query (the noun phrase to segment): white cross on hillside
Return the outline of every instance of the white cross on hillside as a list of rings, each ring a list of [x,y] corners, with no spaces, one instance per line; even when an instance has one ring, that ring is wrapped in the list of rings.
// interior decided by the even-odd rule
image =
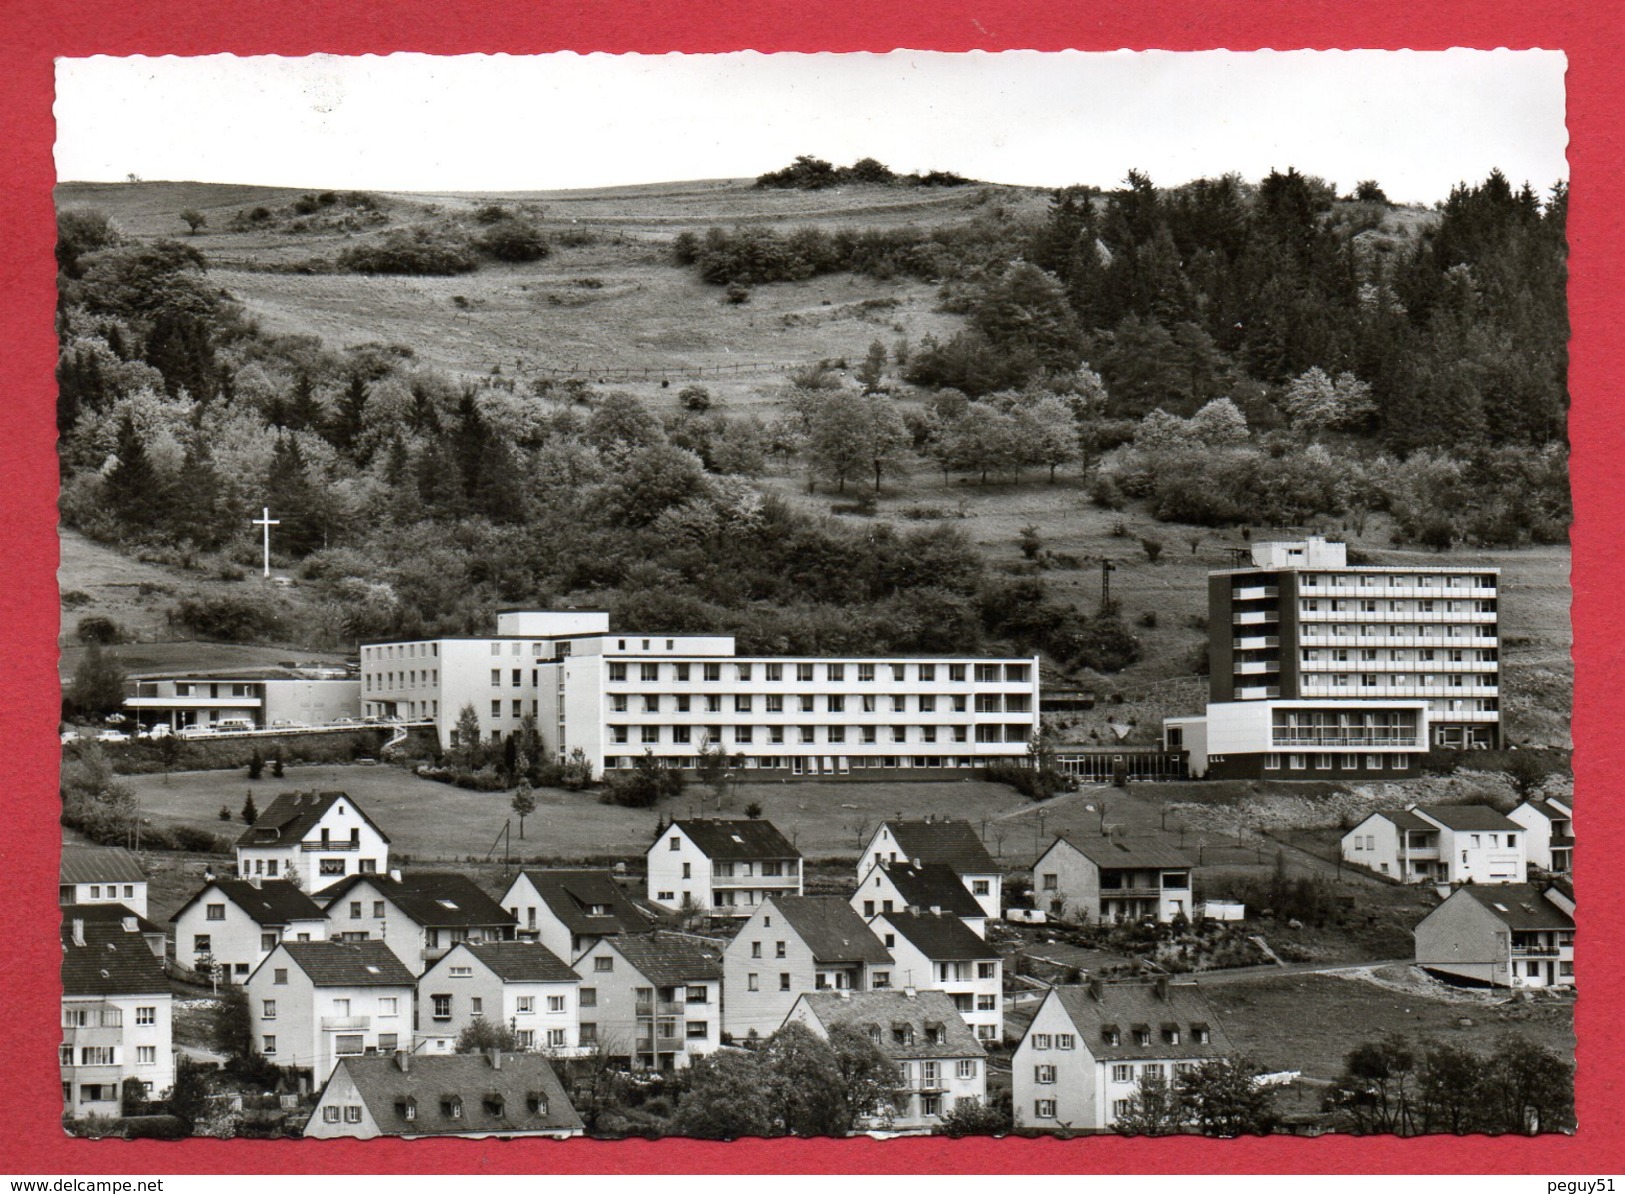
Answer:
[[[263,507],[261,519],[253,520],[252,525],[263,527],[263,576],[268,579],[270,574],[269,561],[269,534],[271,526],[280,525],[280,520],[270,519],[268,507]]]

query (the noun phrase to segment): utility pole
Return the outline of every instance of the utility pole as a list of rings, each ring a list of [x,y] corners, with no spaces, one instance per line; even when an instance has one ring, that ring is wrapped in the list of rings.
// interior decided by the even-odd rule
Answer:
[[[268,507],[263,507],[262,512],[262,519],[252,520],[252,524],[263,528],[263,577],[268,579],[270,575],[269,560],[269,535],[271,526],[280,525],[280,520],[270,519]]]
[[[1102,558],[1101,563],[1101,612],[1104,613],[1110,609],[1110,575],[1115,569],[1115,564],[1108,559]]]

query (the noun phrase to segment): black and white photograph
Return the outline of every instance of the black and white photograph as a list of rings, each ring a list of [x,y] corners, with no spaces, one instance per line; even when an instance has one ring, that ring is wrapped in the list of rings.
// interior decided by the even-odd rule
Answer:
[[[56,72],[63,1131],[83,1138],[604,1138],[1398,1135],[1575,1133],[1575,944],[1564,54],[1547,50],[951,53],[58,58]]]

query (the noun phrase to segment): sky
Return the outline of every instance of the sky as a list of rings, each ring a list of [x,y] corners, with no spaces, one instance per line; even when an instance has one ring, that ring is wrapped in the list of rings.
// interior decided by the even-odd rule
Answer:
[[[1563,54],[1551,51],[1442,51],[1384,51],[812,54],[459,56],[151,57],[57,60],[57,177],[63,181],[184,180],[349,189],[444,191],[545,190],[758,175],[808,153],[842,165],[871,156],[900,171],[942,169],[984,181],[1034,186],[1117,185],[1132,167],[1167,185],[1234,171],[1251,180],[1290,165],[1350,190],[1358,180],[1376,179],[1394,201],[1430,203],[1496,169],[1541,191],[1567,177]]]

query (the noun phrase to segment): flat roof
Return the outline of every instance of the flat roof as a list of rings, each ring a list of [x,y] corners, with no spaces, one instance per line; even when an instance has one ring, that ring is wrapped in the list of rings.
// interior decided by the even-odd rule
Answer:
[[[1406,574],[1426,575],[1491,574],[1499,575],[1501,567],[1492,565],[1407,566],[1395,565],[1347,565],[1341,566],[1302,564],[1252,565],[1239,568],[1210,570],[1208,576],[1226,576],[1259,573],[1305,572],[1349,574],[1369,573]]]

